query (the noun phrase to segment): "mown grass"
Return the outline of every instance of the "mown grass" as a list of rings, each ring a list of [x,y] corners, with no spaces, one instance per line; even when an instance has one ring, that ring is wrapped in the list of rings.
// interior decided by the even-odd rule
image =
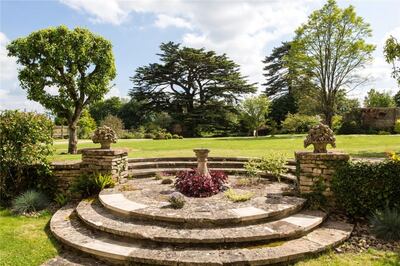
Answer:
[[[338,254],[331,252],[325,253],[319,256],[310,258],[294,264],[296,266],[354,266],[358,265],[367,266],[400,266],[400,253],[380,251],[373,249],[369,249],[368,251],[361,253],[346,253]]]
[[[28,217],[12,215],[9,210],[0,209],[0,266],[25,266],[40,265],[45,261],[53,257],[57,254],[57,247],[53,238],[49,237],[47,227],[51,214],[46,213],[37,218],[28,218]]]
[[[135,158],[144,157],[162,157],[185,156],[193,156],[192,148],[206,147],[211,149],[210,156],[241,156],[260,157],[269,152],[279,152],[284,153],[289,157],[294,157],[294,151],[303,150],[303,141],[306,135],[279,135],[274,137],[264,137],[254,138],[250,137],[230,138],[198,138],[163,140],[150,140],[144,139],[120,140],[111,147],[118,148],[125,148],[129,150],[129,157]],[[400,135],[342,135],[337,137],[337,150],[347,152],[356,157],[384,157],[386,152],[396,151],[400,153]],[[75,160],[80,159],[80,155],[71,155],[65,154],[67,151],[67,142],[64,140],[56,140],[54,145],[55,149],[55,153],[50,159],[54,161]],[[100,146],[94,144],[89,140],[80,140],[78,146],[79,149]],[[308,150],[313,149],[309,146]]]

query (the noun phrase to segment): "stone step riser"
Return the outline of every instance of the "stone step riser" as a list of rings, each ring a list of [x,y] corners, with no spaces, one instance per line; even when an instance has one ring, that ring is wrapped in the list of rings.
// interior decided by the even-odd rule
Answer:
[[[207,244],[243,243],[257,241],[275,241],[279,239],[286,239],[293,238],[304,235],[314,229],[322,223],[326,217],[325,213],[318,211],[305,211],[271,222],[247,226],[231,227],[197,228],[188,229],[181,226],[168,225],[164,223],[155,223],[150,221],[144,222],[126,219],[113,215],[102,207],[97,202],[91,203],[82,201],[76,209],[76,213],[83,222],[90,227],[101,231],[135,239],[145,239],[152,241],[167,243],[188,244]]]
[[[73,208],[65,207],[57,212],[50,221],[50,228],[56,238],[66,245],[74,248],[87,254],[101,258],[111,260],[119,264],[140,263],[146,263],[152,265],[205,265],[266,265],[280,263],[288,263],[328,249],[342,242],[348,238],[352,230],[352,225],[339,222],[326,222],[319,228],[298,239],[290,240],[275,245],[261,245],[256,243],[245,247],[240,247],[234,246],[223,248],[197,248],[190,245],[180,248],[169,245],[156,245],[143,241],[128,241],[123,238],[99,232],[94,232],[83,226],[77,217],[71,216]]]
[[[131,169],[141,169],[162,168],[196,168],[197,166],[197,162],[153,162],[149,163],[132,163],[128,164],[128,168]],[[244,167],[244,163],[240,162],[208,162],[208,167],[213,168],[236,168],[240,169]]]
[[[166,157],[162,158],[128,158],[128,163],[152,162],[162,162],[181,161],[186,161],[195,162],[198,160],[194,157]],[[248,157],[208,157],[208,161],[211,162],[215,161],[216,162],[242,162],[244,163],[251,159],[255,159],[254,158]],[[287,160],[287,165],[297,166],[296,165],[296,161],[292,159]]]
[[[161,208],[146,205],[139,202],[135,202],[127,198],[120,192],[116,193],[104,190],[99,195],[99,201],[106,209],[118,216],[145,221],[156,222],[164,222],[184,226],[189,228],[198,227],[205,227],[207,228],[228,225],[236,226],[253,224],[271,221],[292,215],[300,211],[303,207],[306,200],[298,197],[286,197],[280,196],[276,199],[270,198],[260,206],[254,205],[248,208],[244,208],[232,207],[226,210],[227,214],[221,218],[210,213],[203,213],[199,216],[194,215],[190,217],[177,215],[181,211],[177,210],[175,213],[173,210],[165,211]]]

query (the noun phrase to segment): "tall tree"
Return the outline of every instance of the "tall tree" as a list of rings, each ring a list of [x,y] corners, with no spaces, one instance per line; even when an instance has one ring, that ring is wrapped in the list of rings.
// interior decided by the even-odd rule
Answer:
[[[385,58],[388,63],[391,64],[393,69],[392,74],[393,78],[395,78],[400,86],[400,43],[395,37],[391,36],[389,37],[385,44],[384,51]],[[395,102],[397,107],[400,107],[400,90],[399,90],[394,97]]]
[[[294,94],[294,89],[292,84],[293,76],[292,71],[289,71],[287,60],[291,46],[290,42],[283,42],[280,46],[273,49],[271,54],[262,61],[265,65],[263,74],[267,81],[262,85],[265,86],[265,93],[267,96],[272,98],[272,103],[270,115],[275,122],[279,124],[283,121],[288,113],[296,113],[298,110],[296,98]]]
[[[101,99],[109,90],[109,83],[116,75],[111,43],[102,37],[91,33],[88,29],[76,28],[70,31],[65,25],[54,28],[52,27],[34,32],[26,37],[16,39],[7,46],[9,56],[17,56],[17,62],[23,67],[19,69],[19,78],[21,87],[27,91],[28,99],[38,102],[58,116],[68,119],[69,139],[68,152],[72,154],[77,153],[77,124],[83,110],[92,103]]]
[[[99,125],[103,119],[109,115],[117,116],[119,112],[123,105],[123,103],[119,97],[112,97],[103,101],[99,101],[91,105],[89,109],[90,114],[96,122]]]
[[[130,94],[136,101],[147,101],[147,108],[158,111],[167,111],[173,118],[178,117],[184,124],[188,135],[194,135],[196,127],[206,115],[204,112],[213,112],[212,108],[207,108],[210,103],[220,102],[219,106],[231,105],[236,102],[244,94],[255,92],[256,89],[254,85],[247,82],[245,77],[240,74],[239,66],[225,55],[218,55],[213,51],[207,51],[203,48],[197,49],[186,47],[182,47],[178,44],[171,42],[160,44],[161,53],[157,55],[160,57],[160,63],[154,63],[147,66],[140,67],[136,70],[136,74],[131,79],[135,85]],[[198,112],[200,109],[202,113]]]
[[[261,95],[261,96],[250,98],[245,99],[241,105],[241,109],[244,121],[248,126],[254,133],[252,134],[256,137],[258,137],[258,132],[260,128],[266,124],[267,120],[267,116],[269,112],[270,108],[270,100],[265,96]]]
[[[332,120],[335,110],[337,95],[340,90],[351,89],[365,82],[365,79],[357,75],[357,70],[362,68],[372,59],[371,55],[376,46],[366,43],[365,38],[371,37],[371,29],[369,24],[356,14],[353,5],[341,10],[334,0],[328,0],[328,2],[319,10],[313,12],[309,17],[308,21],[296,30],[296,36],[292,44],[290,51],[290,58],[289,62],[298,72],[299,77],[309,77],[318,91],[318,96],[325,122],[327,125],[332,126]]]
[[[367,97],[365,97],[364,102],[364,106],[367,107],[395,107],[395,102],[392,96],[387,92],[381,92],[374,90],[376,89],[371,89],[368,93]]]

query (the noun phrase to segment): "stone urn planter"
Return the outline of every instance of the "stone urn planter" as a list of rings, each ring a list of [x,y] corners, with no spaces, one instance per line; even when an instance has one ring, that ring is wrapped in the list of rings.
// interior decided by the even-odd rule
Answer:
[[[116,143],[117,141],[117,136],[114,130],[109,127],[105,126],[104,126],[97,128],[92,137],[92,141],[95,143],[100,143],[101,145],[101,149],[110,149],[112,143]]]
[[[336,147],[335,140],[336,142],[335,136],[334,138],[333,132],[328,126],[321,123],[320,124],[311,128],[308,134],[308,135],[304,141],[304,147],[306,148],[310,145],[314,145],[314,153],[327,153],[327,145],[329,144],[334,148]]]

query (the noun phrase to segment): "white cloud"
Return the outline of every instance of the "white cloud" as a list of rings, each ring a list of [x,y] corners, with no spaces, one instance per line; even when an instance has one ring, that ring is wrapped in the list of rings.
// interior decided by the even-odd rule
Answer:
[[[174,17],[162,14],[159,14],[154,24],[158,27],[163,29],[168,27],[172,27],[183,28],[191,29],[192,27],[190,23],[184,19],[178,17]]]
[[[184,45],[215,50],[219,53],[225,53],[239,64],[244,75],[248,76],[252,82],[263,83],[262,70],[263,66],[261,62],[271,47],[271,42],[279,40],[290,34],[305,20],[312,9],[321,4],[321,0],[250,1],[230,1],[226,0],[212,1],[195,1],[173,0],[164,1],[152,0],[143,0],[127,1],[119,0],[97,1],[94,6],[93,0],[88,1],[82,0],[60,0],[72,8],[88,13],[96,22],[121,24],[131,15],[147,13],[155,16],[154,25],[159,28],[178,27],[186,30],[181,37]]]
[[[15,58],[9,57],[7,56],[8,52],[7,51],[6,46],[9,42],[9,40],[5,34],[1,32],[0,33],[0,81],[4,81],[13,80],[17,77],[17,66]]]

